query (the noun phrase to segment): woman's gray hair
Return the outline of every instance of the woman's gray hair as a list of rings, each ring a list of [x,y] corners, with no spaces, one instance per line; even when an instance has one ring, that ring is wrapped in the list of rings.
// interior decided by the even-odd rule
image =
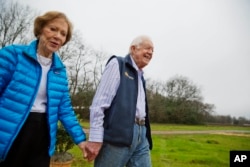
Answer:
[[[137,37],[131,42],[129,49],[129,54],[131,54],[131,50],[132,46],[136,46],[137,47],[141,45],[144,41],[149,41],[147,40],[152,41],[151,38],[145,35],[141,35]]]

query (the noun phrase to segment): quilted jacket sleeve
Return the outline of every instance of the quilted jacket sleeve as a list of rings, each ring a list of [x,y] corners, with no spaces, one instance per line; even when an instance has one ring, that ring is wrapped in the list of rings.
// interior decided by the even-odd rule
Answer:
[[[70,135],[75,143],[78,144],[81,142],[86,140],[86,136],[83,130],[78,121],[74,111],[72,107],[71,101],[69,93],[68,86],[67,78],[66,76],[63,86],[64,84],[63,94],[59,110],[59,120],[61,121],[64,126],[66,130]]]

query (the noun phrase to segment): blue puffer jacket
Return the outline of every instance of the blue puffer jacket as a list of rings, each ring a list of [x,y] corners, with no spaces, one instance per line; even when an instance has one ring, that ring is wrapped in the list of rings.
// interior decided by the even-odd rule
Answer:
[[[29,45],[12,45],[1,49],[0,52],[0,161],[5,159],[8,152],[12,144],[26,120],[35,99],[41,79],[41,66],[37,61],[36,52],[38,41],[36,40]],[[57,125],[58,120],[60,120],[76,144],[86,140],[86,136],[78,122],[71,105],[70,95],[69,95],[66,69],[59,57],[56,53],[53,53],[52,64],[51,68],[48,73],[47,92],[47,96],[48,100],[47,105],[47,115],[50,137],[49,156],[53,155],[56,141]]]

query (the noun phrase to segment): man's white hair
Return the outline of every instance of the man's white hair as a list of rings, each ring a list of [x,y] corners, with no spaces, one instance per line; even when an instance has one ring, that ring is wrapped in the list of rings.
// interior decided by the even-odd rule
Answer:
[[[146,35],[139,35],[141,36],[137,36],[131,43],[129,48],[129,52],[131,55],[131,47],[133,46],[137,46],[137,47],[141,45],[144,41],[152,41],[150,37]]]

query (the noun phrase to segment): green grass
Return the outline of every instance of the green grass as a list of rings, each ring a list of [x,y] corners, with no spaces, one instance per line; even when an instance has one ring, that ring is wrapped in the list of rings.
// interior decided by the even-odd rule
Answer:
[[[156,167],[165,167],[169,166],[174,167],[229,167],[229,156],[230,150],[250,150],[250,136],[246,137],[236,136],[229,136],[213,134],[203,135],[205,134],[197,134],[195,135],[154,135],[153,138],[154,144],[154,148],[151,153],[153,166]]]
[[[223,134],[193,134],[195,135],[188,134],[174,135],[170,134],[166,135],[153,135],[153,139],[154,147],[151,153],[153,167],[229,167],[229,156],[230,150],[250,150],[250,133],[247,133],[247,136],[221,135]],[[250,130],[250,127],[226,126],[190,126],[182,125],[152,124],[152,130],[193,130]],[[73,154],[75,158],[72,167],[92,167],[93,163],[86,162],[82,157],[81,152],[76,145],[74,148],[69,151]]]

